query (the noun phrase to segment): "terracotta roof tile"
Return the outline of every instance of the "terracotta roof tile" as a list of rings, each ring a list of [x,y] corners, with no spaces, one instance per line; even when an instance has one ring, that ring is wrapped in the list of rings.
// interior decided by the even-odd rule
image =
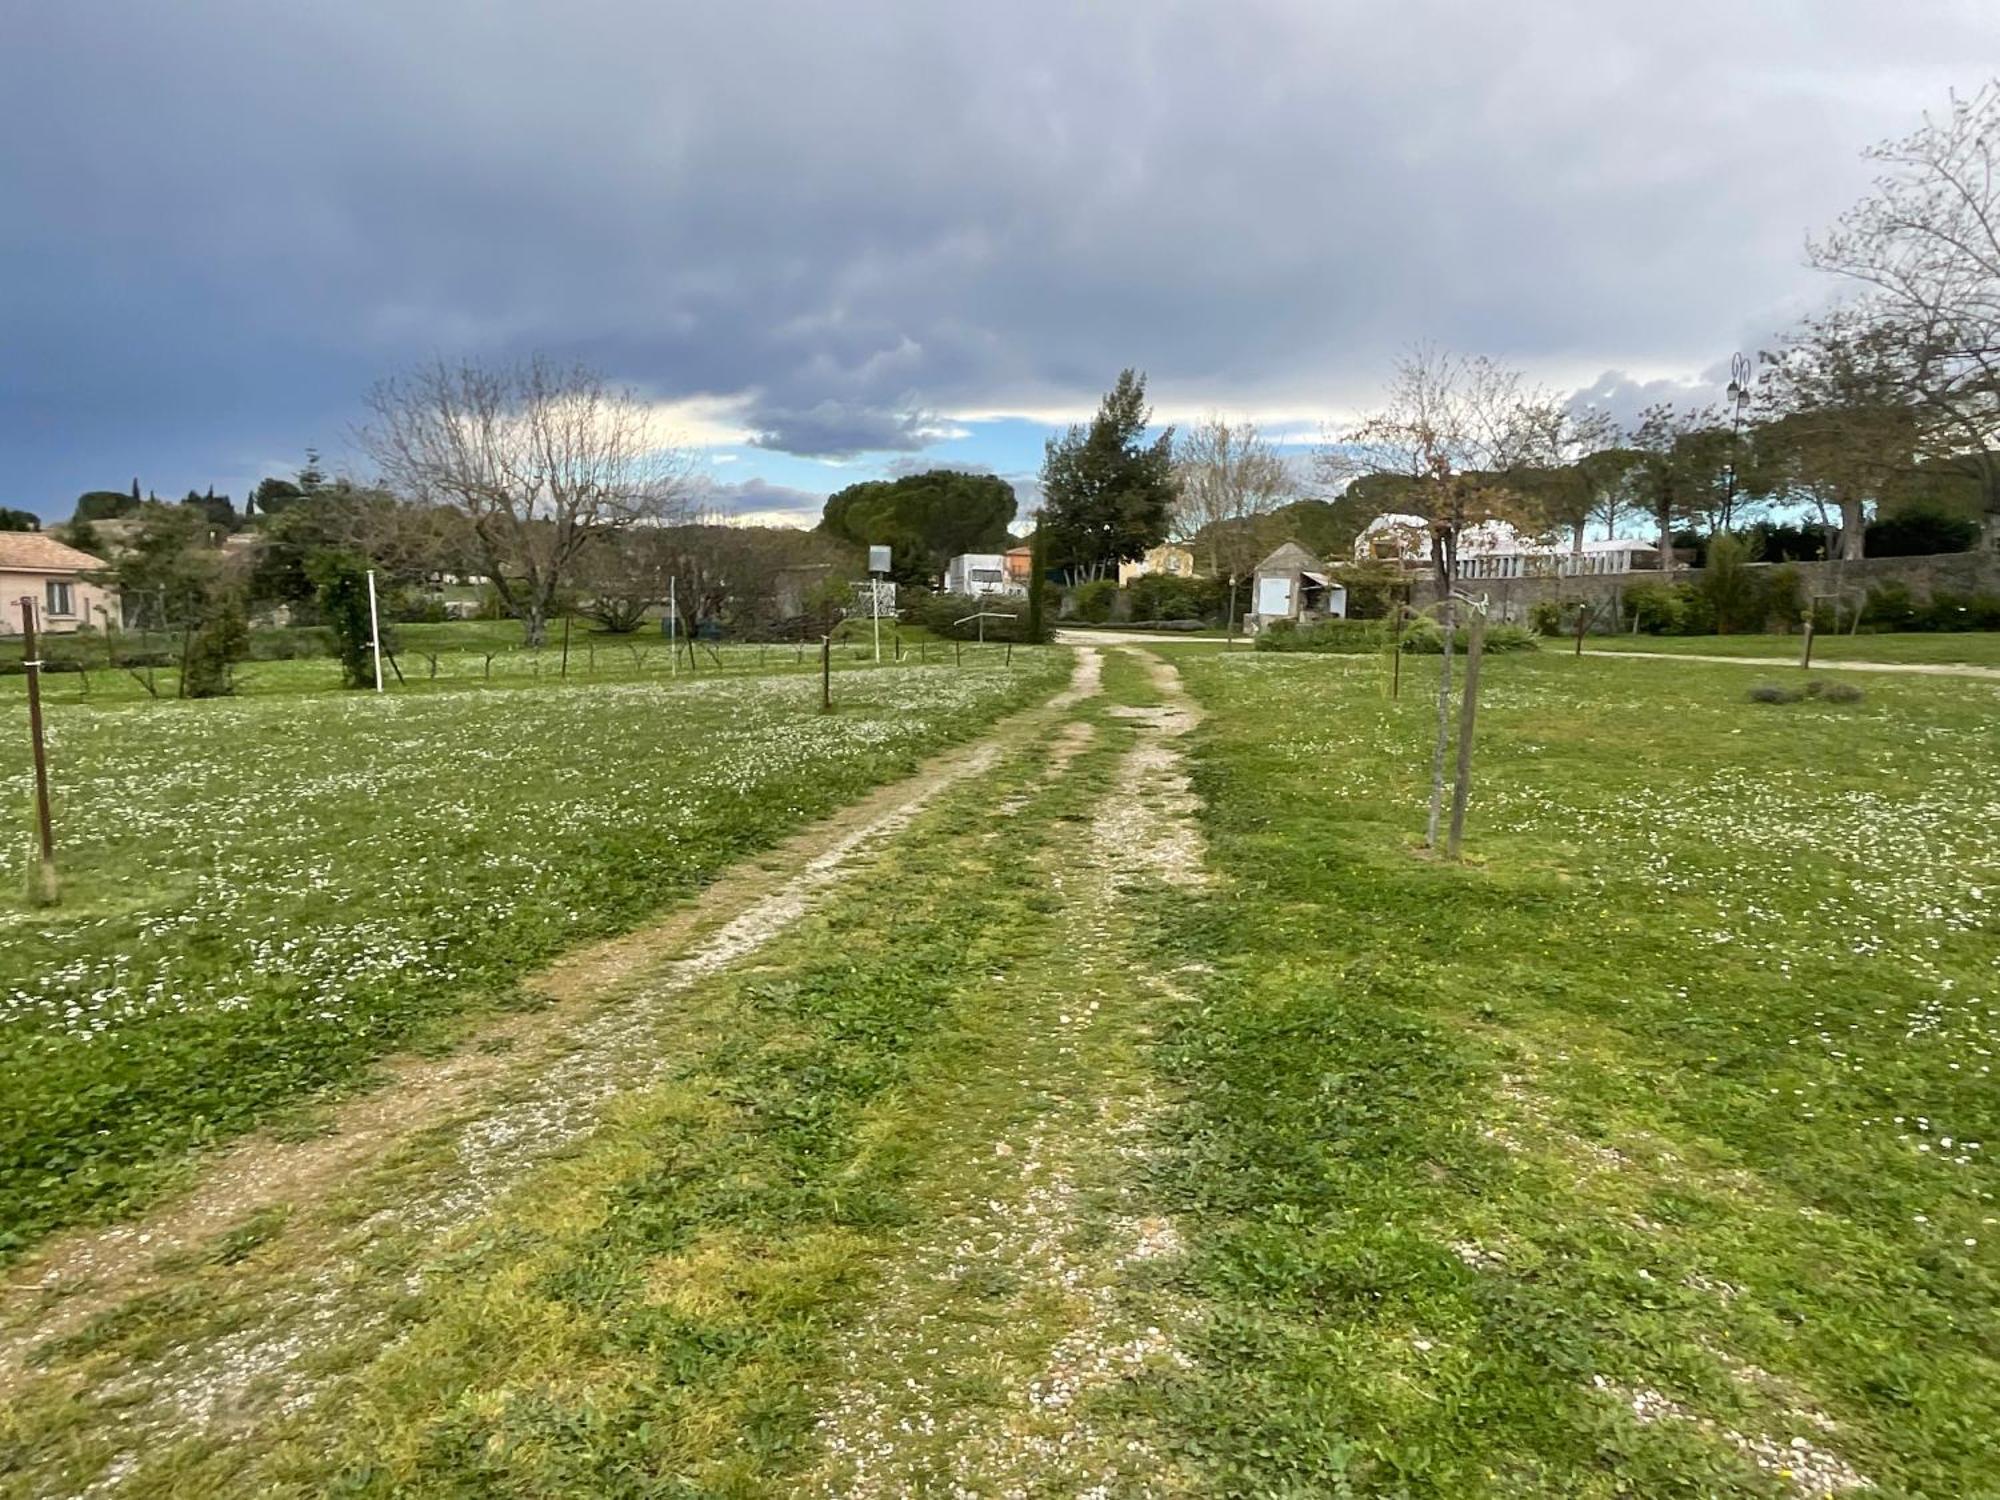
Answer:
[[[47,572],[79,572],[101,569],[108,565],[103,560],[68,546],[46,534],[33,532],[0,532],[0,570]]]

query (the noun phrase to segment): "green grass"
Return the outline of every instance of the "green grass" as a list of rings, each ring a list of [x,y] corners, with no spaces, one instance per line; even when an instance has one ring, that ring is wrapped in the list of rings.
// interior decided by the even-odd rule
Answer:
[[[1978,683],[1870,679],[1863,705],[1751,705],[1739,670],[1691,664],[1664,682],[1656,666],[1542,657],[1489,663],[1471,844],[1476,861],[1455,869],[1419,857],[1430,668],[1409,668],[1402,702],[1388,702],[1377,662],[1189,659],[1185,669],[1211,714],[1199,762],[1217,860],[1237,878],[1231,900],[1188,905],[1156,962],[1193,955],[1215,968],[1165,1054],[1186,1098],[1163,1183],[1197,1246],[1191,1282],[1211,1311],[1194,1384],[1175,1393],[1174,1414],[1218,1493],[1430,1496],[1791,1494],[1745,1445],[1803,1436],[1895,1495],[1990,1493],[2000,1409],[2000,1237],[1993,1054],[2000,1037],[1992,895],[2000,880],[2000,690]]]
[[[2000,632],[1842,634],[1822,632],[1814,640],[1814,662],[1846,660],[1900,663],[1945,663],[2000,666]],[[1803,643],[1800,635],[1660,636],[1620,634],[1588,637],[1586,645],[1591,650],[1621,650],[1798,659]]]
[[[408,1191],[407,1179],[462,1175],[448,1139],[417,1142],[334,1212],[315,1204],[301,1233],[257,1219],[224,1236],[164,1294],[100,1318],[44,1360],[44,1377],[0,1414],[0,1480],[77,1490],[115,1471],[132,1494],[714,1495],[853,1494],[825,1450],[823,1424],[858,1369],[921,1383],[938,1372],[940,1345],[987,1372],[941,1392],[965,1412],[1027,1383],[1067,1331],[1055,1278],[987,1260],[975,1275],[905,1274],[926,1246],[953,1258],[967,1216],[1029,1189],[995,1141],[1076,1149],[1110,1175],[1081,1182],[1074,1214],[1044,1221],[1092,1243],[1117,1224],[1111,1180],[1121,1169],[1098,1107],[1113,1063],[1136,1090],[1149,1078],[1143,1028],[1154,996],[1120,935],[1085,943],[1101,903],[1054,887],[1131,731],[1100,714],[1100,738],[1058,783],[1042,782],[1038,754],[1015,755],[943,801],[758,961],[657,1010],[665,1080],[620,1100],[601,1129],[441,1245],[379,1229],[358,1268],[328,1273],[320,1259]],[[298,1331],[325,1394],[280,1413],[268,1382],[245,1401],[258,1425],[226,1434],[182,1425],[178,1377],[158,1378],[150,1362],[182,1350],[220,1348],[266,1316]],[[1113,702],[1150,701],[1136,669],[1120,661],[1106,675]],[[912,1474],[942,1473],[950,1444],[909,1455]],[[336,1315],[284,1322],[337,1285]],[[996,799],[1018,803],[1016,822],[995,822]],[[1089,1266],[1089,1244],[1076,1243],[1062,1264]],[[1043,1419],[1052,1432],[1070,1428],[1075,1410]]]
[[[1451,867],[1419,854],[1434,660],[1406,660],[1400,702],[1379,659],[1229,655],[1196,644],[1170,653],[1208,713],[1193,751],[1215,885],[1185,891],[1105,868],[1107,814],[1165,812],[1115,779],[1151,686],[1124,653],[1110,654],[1088,744],[1058,782],[1016,757],[940,802],[785,939],[658,1012],[665,1081],[623,1097],[602,1128],[439,1243],[382,1230],[347,1278],[326,1279],[321,1257],[395,1200],[399,1175],[447,1180],[459,1168],[449,1138],[419,1140],[340,1202],[245,1219],[187,1265],[182,1282],[82,1329],[0,1419],[0,1475],[26,1492],[73,1491],[104,1475],[163,1397],[149,1361],[295,1311],[321,1399],[288,1405],[277,1382],[254,1390],[235,1429],[162,1431],[128,1475],[131,1494],[664,1495],[853,1494],[843,1439],[878,1434],[893,1453],[876,1491],[941,1494],[968,1450],[983,1492],[1082,1493],[1063,1470],[1008,1468],[1052,1434],[1138,1456],[1105,1493],[1409,1497],[1798,1496],[1797,1464],[1910,1498],[1991,1494],[2000,1405],[2000,1174],[1993,1166],[2000,954],[2000,684],[1868,677],[1862,703],[1750,704],[1741,668],[1522,655],[1488,663],[1468,863]],[[1036,1428],[1007,1399],[1066,1341],[1062,1291],[1137,1214],[1176,1225],[1185,1254],[1131,1268],[1106,1328],[1154,1324],[1181,1358],[1132,1363]],[[1068,1151],[1069,1210],[1031,1271],[961,1253],[1052,1179],[1007,1169],[1030,1140]],[[1121,1104],[1138,1098],[1152,1150],[1113,1149]],[[323,1338],[308,1315],[331,1284],[341,1312]]]
[[[52,699],[48,716],[63,904],[37,912],[11,896],[0,917],[0,1248],[17,1250],[60,1223],[118,1212],[173,1172],[191,1149],[244,1130],[301,1096],[355,1080],[385,1050],[419,1040],[462,1013],[512,1003],[518,978],[570,944],[632,926],[732,861],[914,765],[918,757],[1049,691],[1064,672],[1067,653],[1017,650],[1011,670],[996,652],[959,671],[943,666],[843,672],[832,716],[817,714],[818,684],[802,676],[722,677],[376,697],[358,693],[97,706]],[[0,747],[7,797],[25,812],[29,787],[23,735]],[[0,848],[0,883],[23,890],[27,823]]]

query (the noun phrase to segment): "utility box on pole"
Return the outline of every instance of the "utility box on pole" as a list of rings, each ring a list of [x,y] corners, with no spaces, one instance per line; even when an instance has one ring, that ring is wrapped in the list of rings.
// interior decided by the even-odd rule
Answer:
[[[879,624],[880,620],[880,590],[883,576],[889,572],[891,567],[891,550],[888,546],[870,545],[869,550],[869,571],[871,575],[871,614],[873,622],[874,660],[877,665],[881,661]]]

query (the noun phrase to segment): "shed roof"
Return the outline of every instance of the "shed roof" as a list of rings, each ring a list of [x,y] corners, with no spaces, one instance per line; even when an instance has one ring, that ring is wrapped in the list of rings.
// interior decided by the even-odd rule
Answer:
[[[55,573],[91,571],[108,566],[102,559],[68,546],[47,534],[36,532],[0,532],[0,570]]]
[[[1295,542],[1288,541],[1276,549],[1258,564],[1256,571],[1260,573],[1285,573],[1323,570],[1324,565],[1321,560]]]

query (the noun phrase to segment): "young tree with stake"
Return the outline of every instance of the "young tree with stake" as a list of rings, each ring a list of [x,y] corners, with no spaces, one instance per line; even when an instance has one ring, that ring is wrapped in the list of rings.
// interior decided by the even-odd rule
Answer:
[[[1554,397],[1526,385],[1523,376],[1484,357],[1467,357],[1422,345],[1400,358],[1383,408],[1340,434],[1317,457],[1322,479],[1340,486],[1369,475],[1396,476],[1400,502],[1421,520],[1427,534],[1443,638],[1425,846],[1437,850],[1445,802],[1445,768],[1451,737],[1451,691],[1460,543],[1467,530],[1489,520],[1526,521],[1526,510],[1503,476],[1548,460],[1547,435],[1556,425],[1550,413]],[[1461,778],[1469,782],[1469,757]]]

